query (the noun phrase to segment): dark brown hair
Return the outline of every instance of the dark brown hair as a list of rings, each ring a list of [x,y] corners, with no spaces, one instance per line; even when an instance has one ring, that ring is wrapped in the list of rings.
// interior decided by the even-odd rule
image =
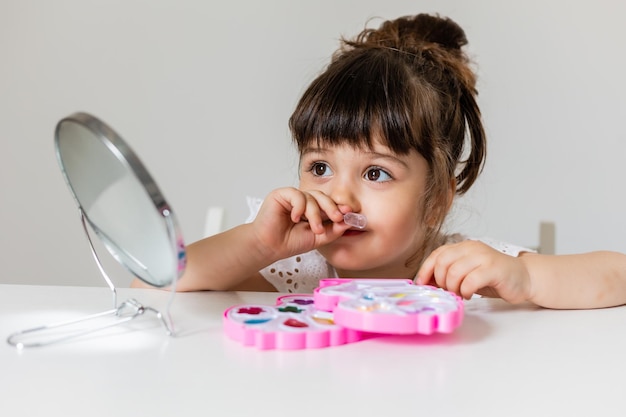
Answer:
[[[373,137],[379,135],[385,144],[396,153],[405,154],[414,149],[426,159],[429,167],[429,175],[424,205],[425,220],[432,222],[437,235],[449,208],[451,186],[456,183],[456,194],[463,194],[471,187],[482,169],[486,153],[486,140],[479,108],[476,102],[476,77],[462,48],[468,42],[461,27],[450,19],[426,14],[419,14],[383,22],[378,29],[365,29],[352,40],[342,39],[340,47],[323,73],[318,76],[305,91],[290,119],[289,124],[295,143],[301,151],[313,141],[329,144],[349,143],[355,146],[371,146]]]

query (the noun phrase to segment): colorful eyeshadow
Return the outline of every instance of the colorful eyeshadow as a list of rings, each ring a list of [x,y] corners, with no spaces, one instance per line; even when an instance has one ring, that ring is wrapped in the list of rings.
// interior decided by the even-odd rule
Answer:
[[[303,328],[310,327],[305,323],[300,321],[292,318],[288,319],[283,323],[285,326],[297,328]]]
[[[243,308],[239,308],[237,312],[241,314],[257,315],[263,312],[265,312],[265,310],[259,307],[241,307]]]
[[[253,325],[258,324],[262,324],[272,320],[272,318],[268,318],[266,319],[254,319],[246,320],[242,323],[247,324],[251,324]]]
[[[303,310],[297,307],[293,306],[284,306],[286,307],[282,307],[278,308],[278,311],[282,312],[301,313]]]
[[[302,305],[310,305],[314,303],[314,300],[312,299],[295,299],[291,301],[295,304]]]
[[[316,317],[315,316],[311,318],[316,322],[316,323],[324,325],[334,325],[334,321],[332,319],[328,318]]]

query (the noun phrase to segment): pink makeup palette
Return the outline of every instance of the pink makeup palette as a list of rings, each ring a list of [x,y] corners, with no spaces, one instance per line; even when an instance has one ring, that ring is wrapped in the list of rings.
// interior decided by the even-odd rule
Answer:
[[[388,279],[324,279],[312,294],[285,295],[277,298],[276,305],[239,305],[228,308],[223,315],[224,331],[230,338],[247,346],[254,346],[259,349],[304,349],[336,346],[390,334],[397,335],[451,333],[463,323],[463,300],[455,294],[435,287],[424,285],[414,285],[411,280]]]

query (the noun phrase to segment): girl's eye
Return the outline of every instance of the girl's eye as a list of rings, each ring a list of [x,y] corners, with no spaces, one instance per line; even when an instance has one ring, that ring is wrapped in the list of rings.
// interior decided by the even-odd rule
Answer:
[[[390,174],[381,168],[376,167],[372,167],[366,171],[364,176],[368,181],[379,182],[384,182],[392,180],[392,178]]]
[[[321,177],[326,176],[332,175],[332,171],[328,165],[328,164],[321,162],[316,162],[311,165],[310,172],[315,176]]]

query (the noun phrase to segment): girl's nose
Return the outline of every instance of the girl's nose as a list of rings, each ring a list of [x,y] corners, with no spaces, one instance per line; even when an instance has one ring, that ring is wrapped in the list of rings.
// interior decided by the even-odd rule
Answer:
[[[333,184],[333,189],[331,193],[331,197],[335,202],[342,213],[352,212],[361,212],[361,207],[357,192],[358,194],[358,185],[348,182],[339,182],[339,181]]]

